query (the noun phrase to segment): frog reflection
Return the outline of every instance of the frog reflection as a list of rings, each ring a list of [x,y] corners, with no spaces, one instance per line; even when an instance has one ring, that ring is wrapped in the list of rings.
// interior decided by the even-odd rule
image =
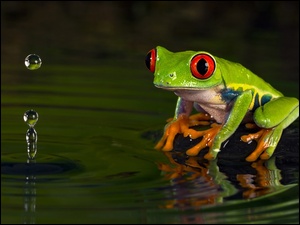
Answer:
[[[256,198],[257,197],[262,196],[269,193],[274,189],[279,186],[281,186],[280,180],[282,179],[281,175],[281,171],[276,167],[275,162],[275,157],[272,157],[269,161],[260,160],[251,164],[251,167],[255,169],[258,172],[255,174],[247,174],[249,173],[241,174],[237,174],[235,178],[239,181],[239,185],[243,188],[243,197],[246,199]]]
[[[187,157],[185,154],[176,152],[164,152],[170,163],[158,163],[158,168],[162,171],[164,178],[170,180],[172,191],[167,193],[169,195],[169,199],[162,208],[180,208],[185,210],[191,208],[197,209],[204,205],[215,205],[222,202],[228,198],[237,198],[240,194],[245,199],[249,199],[265,195],[280,186],[281,175],[275,164],[275,158],[273,157],[266,161],[261,160],[242,166],[238,165],[235,169],[229,165],[228,166],[222,165],[218,166],[216,161],[206,161],[199,157]]]

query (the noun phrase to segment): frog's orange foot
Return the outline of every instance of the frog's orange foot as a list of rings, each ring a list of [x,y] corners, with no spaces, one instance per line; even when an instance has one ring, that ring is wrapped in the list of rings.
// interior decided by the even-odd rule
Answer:
[[[175,136],[180,133],[183,133],[183,130],[187,130],[188,128],[189,120],[187,116],[181,115],[177,120],[169,122],[166,126],[165,129],[163,136],[157,144],[156,143],[155,149],[161,149],[164,151],[171,151],[173,148],[173,144]]]
[[[208,125],[210,124],[211,116],[208,114],[201,113],[197,113],[188,117],[184,115],[180,115],[177,120],[172,121],[172,119],[168,120],[169,123],[166,125],[165,130],[163,136],[157,144],[156,143],[155,149],[161,149],[164,151],[171,151],[173,148],[173,143],[176,135],[179,134],[183,134],[185,138],[186,137],[195,130],[191,129],[190,128],[190,127],[200,125]]]
[[[189,117],[189,127],[197,126],[202,125],[208,125],[212,122],[209,122],[213,119],[212,118],[209,114],[205,113],[196,113],[198,114],[194,114]]]
[[[272,130],[272,128],[268,129],[262,128],[261,130],[257,132],[252,134],[244,135],[241,138],[241,140],[245,142],[250,142],[253,140],[255,140],[257,142],[257,146],[255,150],[246,158],[246,161],[252,162],[257,160],[260,156],[261,159],[265,159],[265,160],[270,158],[270,156],[266,151],[270,145],[270,136],[269,134]]]
[[[194,156],[198,155],[200,151],[206,147],[211,147],[212,144],[215,137],[221,128],[223,126],[219,125],[221,124],[213,123],[209,129],[201,131],[197,131],[190,129],[189,134],[189,136],[193,139],[200,137],[203,137],[201,141],[197,144],[191,148],[186,151],[186,154],[190,156]],[[207,153],[205,156],[206,159],[211,159],[215,158],[211,153]]]

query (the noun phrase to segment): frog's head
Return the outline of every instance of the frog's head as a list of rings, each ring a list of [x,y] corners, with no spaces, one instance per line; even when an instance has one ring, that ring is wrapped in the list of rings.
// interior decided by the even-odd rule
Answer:
[[[208,89],[212,87],[216,86],[222,83],[222,78],[221,73],[217,65],[217,62],[215,57],[208,53],[203,51],[187,51],[174,53],[169,51],[161,46],[156,47],[156,48],[149,51],[145,59],[146,65],[150,71],[154,73],[154,85],[157,87],[171,90],[180,89],[193,89],[197,90],[202,89]]]

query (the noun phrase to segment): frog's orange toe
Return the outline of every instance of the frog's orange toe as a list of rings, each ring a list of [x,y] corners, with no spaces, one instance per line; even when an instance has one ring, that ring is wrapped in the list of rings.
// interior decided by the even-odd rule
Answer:
[[[270,156],[267,152],[263,152],[265,153],[262,153],[260,157],[262,160],[266,160],[270,158]]]
[[[155,146],[154,148],[158,150],[162,149],[162,148],[164,145],[164,141],[160,140]]]
[[[201,140],[201,142],[197,144],[193,147],[187,150],[186,153],[188,156],[197,156],[202,149],[206,147],[206,142],[202,142]]]
[[[168,142],[163,146],[162,150],[165,151],[171,151],[173,148],[173,142],[172,142],[168,140]]]
[[[208,160],[212,160],[215,159],[215,155],[214,157],[209,151],[207,154],[205,154],[204,158]]]
[[[256,161],[259,157],[262,159],[269,159],[270,157],[270,155],[269,154],[265,152],[268,148],[270,146],[270,142],[268,137],[271,130],[272,129],[266,129],[264,128],[259,131],[253,134],[243,135],[241,138],[242,141],[247,142],[254,140],[257,141],[257,146],[255,150],[246,158],[246,161],[251,162]]]
[[[211,147],[212,144],[214,139],[218,132],[221,128],[221,125],[217,124],[218,123],[213,123],[209,129],[201,131],[195,131],[191,137],[192,139],[197,138],[202,136],[203,137],[201,141],[193,147],[186,151],[186,154],[190,156],[194,156],[198,155],[200,151],[206,147]],[[215,158],[215,157],[212,153],[208,153],[213,157],[212,158]],[[210,158],[212,157],[207,156],[209,158]]]
[[[265,142],[261,141],[259,142],[258,143],[258,144],[256,148],[246,159],[246,161],[251,162],[256,161],[260,156],[266,149],[267,147]]]
[[[163,136],[157,144],[156,143],[155,149],[161,149],[164,151],[171,151],[173,148],[173,144],[175,137],[178,133],[183,133],[184,130],[188,129],[188,120],[187,116],[183,115],[181,115],[177,120],[171,121],[169,123],[166,127]]]
[[[158,150],[169,151],[171,151],[173,148],[173,144],[174,136],[170,136],[164,135],[161,139],[155,146],[154,148]]]
[[[196,113],[198,114],[194,114],[189,117],[189,127],[201,125],[208,125],[211,123],[209,122],[212,118],[209,114],[205,113]]]
[[[246,161],[250,162],[254,162],[255,161],[259,158],[263,160],[266,160],[270,158],[270,156],[266,151],[267,147],[264,146],[264,142],[263,144],[260,145],[262,146],[257,147],[246,159]]]
[[[244,142],[249,142],[253,140],[257,140],[263,135],[264,131],[264,129],[261,129],[261,130],[255,133],[241,136],[241,140]]]
[[[257,160],[260,154],[254,153],[253,153],[247,157],[246,160],[246,161],[251,162],[253,162]]]

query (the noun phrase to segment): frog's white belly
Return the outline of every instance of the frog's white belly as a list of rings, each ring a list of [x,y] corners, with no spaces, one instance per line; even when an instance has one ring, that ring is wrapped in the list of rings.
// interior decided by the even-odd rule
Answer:
[[[196,106],[195,108],[198,110],[203,110],[208,113],[219,123],[223,123],[227,120],[228,114],[230,110],[230,104],[226,103],[223,99],[222,101],[221,93],[216,89],[202,90],[188,90],[180,89],[180,90],[173,91],[176,95],[188,101],[193,101]]]

